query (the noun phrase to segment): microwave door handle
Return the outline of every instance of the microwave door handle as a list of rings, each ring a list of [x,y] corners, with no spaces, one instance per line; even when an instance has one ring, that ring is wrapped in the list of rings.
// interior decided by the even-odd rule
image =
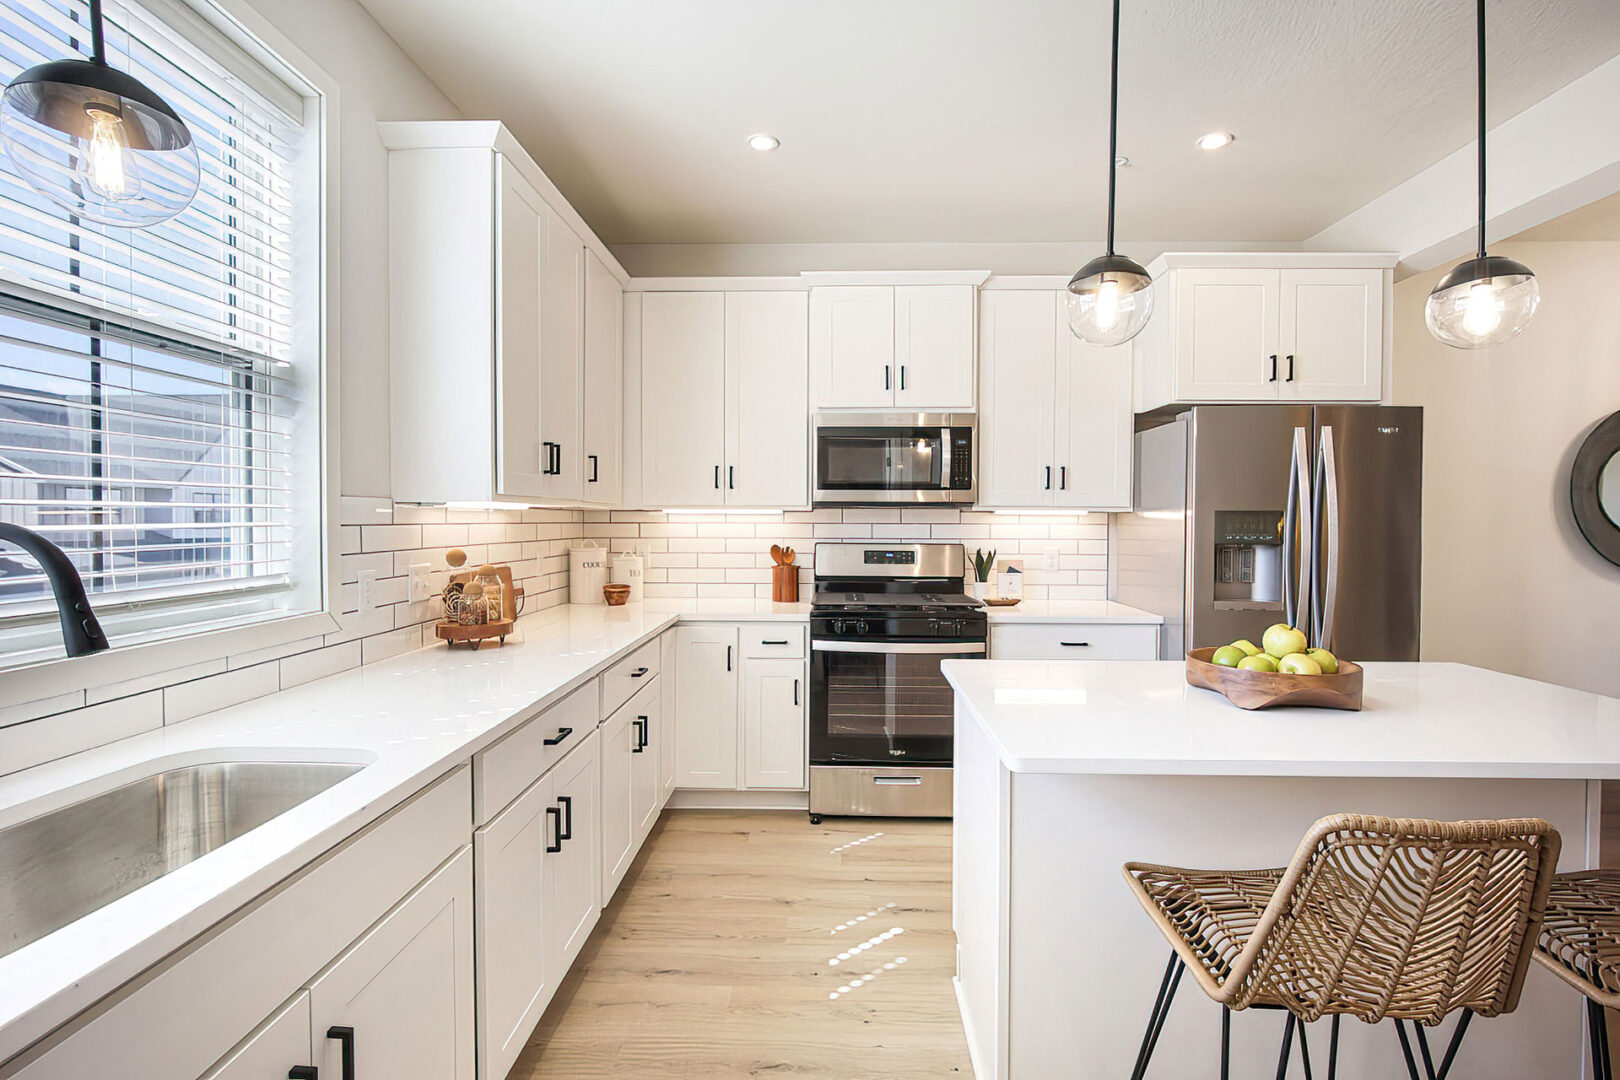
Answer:
[[[1291,453],[1284,515],[1282,524],[1281,583],[1285,622],[1294,626],[1297,608],[1293,572],[1298,515],[1299,472],[1298,442],[1303,433],[1303,428],[1295,428],[1295,450]]]
[[[1333,428],[1324,426],[1321,433],[1321,462],[1319,468],[1318,485],[1326,492],[1320,520],[1324,535],[1325,548],[1322,559],[1324,590],[1320,598],[1315,646],[1331,650],[1340,574],[1341,512],[1337,476]]]

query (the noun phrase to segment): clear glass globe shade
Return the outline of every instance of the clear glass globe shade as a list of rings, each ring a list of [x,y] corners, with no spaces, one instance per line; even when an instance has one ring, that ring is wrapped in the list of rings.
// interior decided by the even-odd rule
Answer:
[[[1133,339],[1148,322],[1153,310],[1154,292],[1152,279],[1144,272],[1121,271],[1109,269],[1076,279],[1069,284],[1065,299],[1067,316],[1073,333],[1085,341],[1102,346],[1118,345]]]
[[[1516,337],[1530,322],[1539,303],[1540,295],[1536,277],[1526,268],[1507,259],[1487,258],[1472,260],[1456,268],[1437,285],[1426,301],[1425,320],[1432,335],[1443,343],[1456,348],[1475,349],[1496,345]]]

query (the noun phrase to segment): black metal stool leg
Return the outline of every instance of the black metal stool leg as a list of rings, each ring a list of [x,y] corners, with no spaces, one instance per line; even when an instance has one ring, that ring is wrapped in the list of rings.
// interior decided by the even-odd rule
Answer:
[[[1184,964],[1173,949],[1153,1007],[1135,1065],[1130,1080],[1143,1080],[1147,1067],[1184,969]]]
[[[1296,1020],[1295,1016],[1290,1012],[1286,1017],[1281,1049],[1276,1074],[1276,1080],[1285,1080],[1290,1057],[1292,1042]]]
[[[1330,1038],[1327,1080],[1335,1080],[1337,1052],[1339,1043],[1340,1023],[1343,1014],[1334,1013],[1332,1017],[1330,1029]]]
[[[1474,1013],[1470,1010],[1465,1010],[1459,1018],[1455,1027],[1445,1055],[1437,1072],[1433,1074],[1435,1080],[1445,1080],[1451,1068]]]
[[[1598,1003],[1588,997],[1587,1002],[1588,1024],[1589,1030],[1588,1035],[1591,1051],[1594,1080],[1613,1080],[1613,1075],[1607,1033],[1605,1009]]]
[[[1230,1080],[1230,1048],[1231,1026],[1231,1012],[1230,1008],[1223,1006],[1221,1010],[1222,1017],[1221,1024],[1221,1045],[1220,1080]]]
[[[1410,1080],[1425,1080],[1419,1071],[1413,1056],[1410,1044],[1403,1020],[1395,1019],[1394,1024],[1400,1043]]]
[[[1296,1022],[1301,1057],[1304,1071],[1304,1080],[1314,1080],[1312,1070],[1306,1032],[1307,1026],[1305,1022],[1301,1020]]]

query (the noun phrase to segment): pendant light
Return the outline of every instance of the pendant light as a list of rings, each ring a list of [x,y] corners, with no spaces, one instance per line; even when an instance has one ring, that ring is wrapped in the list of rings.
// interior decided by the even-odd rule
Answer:
[[[1523,264],[1505,257],[1486,255],[1486,55],[1485,0],[1476,0],[1478,99],[1478,229],[1477,256],[1458,264],[1436,284],[1425,305],[1425,321],[1432,335],[1441,342],[1457,348],[1474,349],[1502,343],[1518,335],[1529,323],[1541,299],[1534,273]]]
[[[89,0],[92,59],[54,60],[23,71],[7,85],[0,99],[0,140],[21,175],[35,190],[78,217],[105,224],[134,228],[154,226],[180,213],[193,200],[201,180],[198,152],[190,131],[172,107],[143,83],[106,63],[101,0]]]
[[[1120,0],[1113,0],[1113,15],[1109,132],[1109,179],[1106,253],[1084,265],[1067,284],[1066,308],[1071,329],[1078,337],[1098,345],[1116,345],[1131,340],[1147,324],[1153,309],[1153,282],[1145,268],[1132,259],[1114,252],[1116,188],[1118,166],[1117,136]]]

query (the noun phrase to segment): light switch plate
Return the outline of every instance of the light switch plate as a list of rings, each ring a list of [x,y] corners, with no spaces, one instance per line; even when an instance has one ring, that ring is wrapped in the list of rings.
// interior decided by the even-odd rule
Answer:
[[[376,608],[376,598],[375,593],[378,574],[376,570],[361,570],[358,576],[358,608],[360,613],[368,613]]]
[[[1044,560],[1044,569],[1048,571],[1058,571],[1060,567],[1061,550],[1058,545],[1048,545],[1043,548]]]
[[[419,602],[431,599],[432,589],[430,574],[431,568],[429,563],[418,563],[409,565],[409,578],[408,582],[409,598],[412,602]]]

